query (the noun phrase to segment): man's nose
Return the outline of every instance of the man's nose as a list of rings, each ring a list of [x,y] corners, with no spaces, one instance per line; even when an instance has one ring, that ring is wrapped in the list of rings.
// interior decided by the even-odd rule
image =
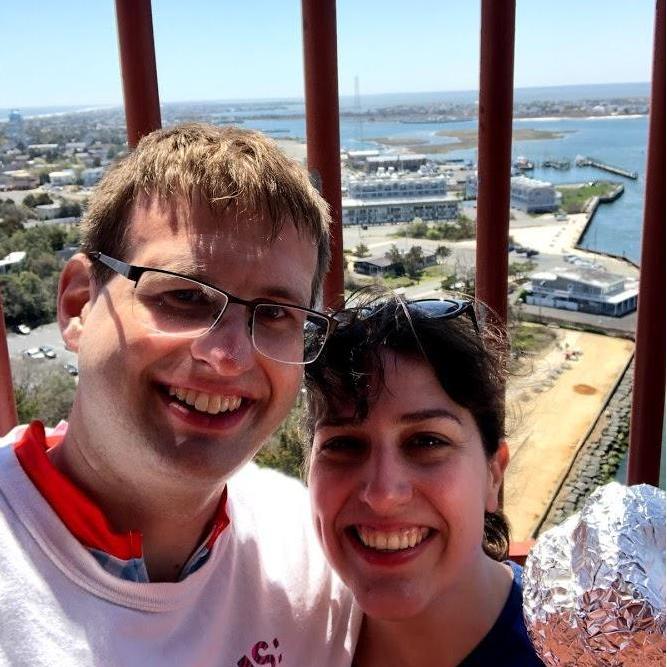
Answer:
[[[360,489],[360,500],[376,513],[382,515],[391,515],[412,499],[413,493],[413,481],[406,463],[401,460],[400,453],[395,451],[386,452],[373,452],[366,463]]]
[[[207,333],[192,340],[191,347],[192,354],[195,359],[202,361],[213,367],[219,373],[238,373],[248,369],[254,361],[254,350],[248,323],[249,316],[245,307],[237,304],[229,304],[217,324]]]

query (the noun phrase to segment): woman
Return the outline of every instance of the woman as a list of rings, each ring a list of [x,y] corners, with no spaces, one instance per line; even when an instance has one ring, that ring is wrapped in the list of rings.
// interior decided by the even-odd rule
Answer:
[[[504,436],[504,357],[501,336],[479,332],[472,303],[454,300],[426,300],[409,303],[393,296],[341,313],[340,322],[320,359],[306,369],[313,444],[309,459],[309,479],[315,524],[328,559],[352,591],[365,616],[354,665],[391,667],[476,665],[516,667],[542,665],[530,645],[521,614],[521,568],[506,562],[510,531],[499,509],[498,494],[509,458]]]

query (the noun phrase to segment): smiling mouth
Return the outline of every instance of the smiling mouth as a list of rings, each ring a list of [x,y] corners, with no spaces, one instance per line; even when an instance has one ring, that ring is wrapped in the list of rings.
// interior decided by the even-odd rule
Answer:
[[[424,541],[432,533],[432,529],[425,526],[415,526],[398,530],[387,531],[379,530],[367,526],[357,525],[352,528],[352,532],[355,537],[361,544],[367,548],[382,552],[395,552],[402,551],[416,547]]]
[[[203,414],[212,415],[218,415],[224,413],[231,413],[237,411],[243,403],[243,398],[239,396],[226,396],[218,394],[212,394],[182,387],[168,386],[168,393],[171,397],[187,407]]]

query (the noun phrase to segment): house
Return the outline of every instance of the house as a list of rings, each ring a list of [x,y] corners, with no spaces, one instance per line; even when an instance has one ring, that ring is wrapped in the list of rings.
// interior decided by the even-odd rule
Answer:
[[[527,287],[526,303],[530,304],[603,315],[621,317],[637,308],[638,285],[636,280],[630,280],[621,275],[613,274],[603,270],[584,268],[557,268],[552,271],[532,273]]]

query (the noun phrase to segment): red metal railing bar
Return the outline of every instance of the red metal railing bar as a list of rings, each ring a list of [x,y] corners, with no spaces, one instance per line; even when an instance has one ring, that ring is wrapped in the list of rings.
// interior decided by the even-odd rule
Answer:
[[[161,122],[153,30],[151,4],[150,0],[116,0],[116,12],[128,142],[131,147],[135,147],[141,137],[161,127]]]
[[[482,0],[481,9],[480,85],[478,123],[478,182],[476,260],[476,297],[491,307],[503,324],[507,319],[507,298],[509,218],[514,56],[515,0]]]
[[[308,170],[329,205],[333,222],[331,232],[331,245],[332,261],[324,283],[324,302],[327,307],[336,308],[342,304],[344,291],[340,149],[337,58],[336,7],[335,0],[302,0],[302,13],[304,60],[307,155]]]
[[[1,390],[0,397],[0,435],[3,435],[13,428],[18,422],[13,387],[10,360],[8,351],[6,330],[4,322],[4,313],[2,305],[2,299],[0,296],[0,386]]]
[[[629,484],[646,483],[658,485],[663,428],[665,391],[665,179],[665,0],[657,0],[656,5],[648,145],[638,307],[632,411],[630,433],[630,447],[627,480]]]

